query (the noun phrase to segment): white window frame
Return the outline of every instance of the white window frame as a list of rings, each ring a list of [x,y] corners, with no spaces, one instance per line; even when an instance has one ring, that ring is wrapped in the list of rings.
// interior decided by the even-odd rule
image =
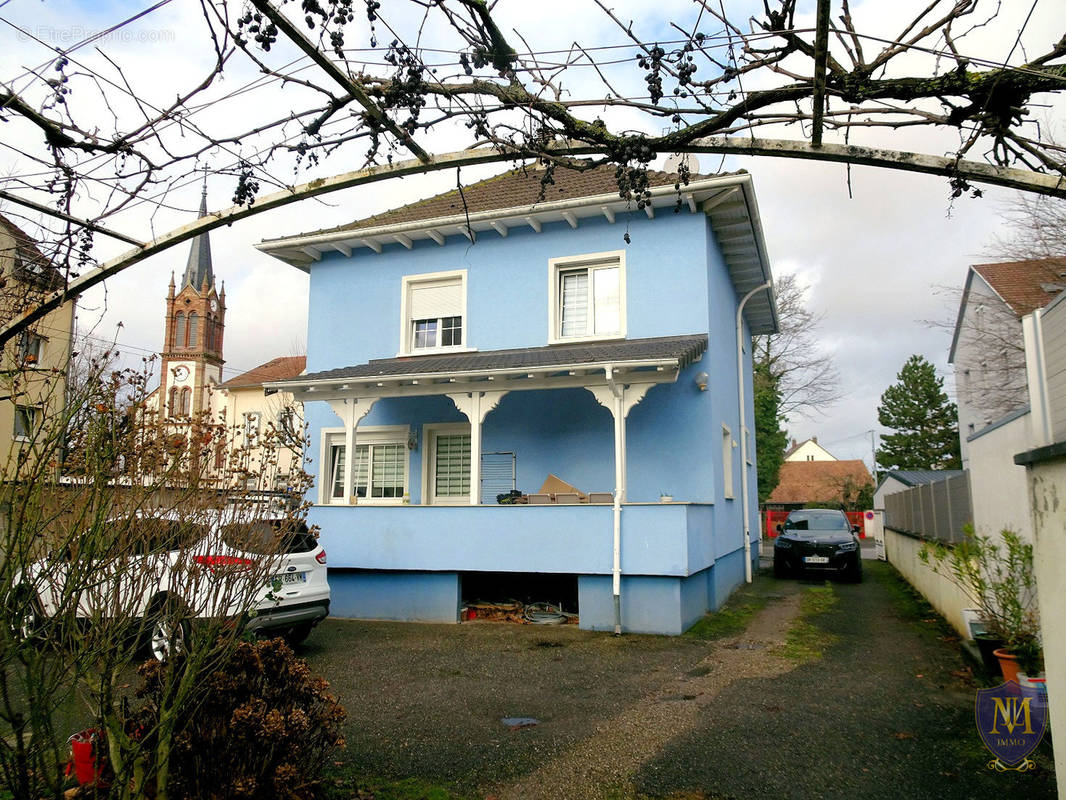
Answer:
[[[627,334],[626,291],[626,254],[624,250],[610,251],[549,259],[548,280],[549,285],[548,290],[549,303],[548,312],[548,344],[557,344],[624,339]],[[607,334],[591,334],[580,336],[561,336],[562,321],[561,294],[559,287],[561,273],[582,268],[594,269],[598,267],[612,267],[617,265],[618,270],[619,312],[619,331]],[[594,310],[590,308],[590,317],[594,319]]]
[[[401,283],[401,301],[399,357],[442,353],[471,352],[477,350],[469,345],[470,335],[467,295],[467,270],[461,269],[403,276]],[[433,282],[452,280],[457,278],[460,282],[462,299],[461,308],[461,344],[449,346],[438,345],[430,348],[414,348],[413,320],[410,314],[410,291],[419,284]]]
[[[13,439],[17,441],[29,441],[37,427],[40,410],[38,406],[28,405],[16,404],[13,422],[12,435]],[[18,430],[20,415],[24,415],[28,425],[28,430],[24,432]]]
[[[729,500],[735,499],[735,483],[734,474],[735,470],[733,454],[733,449],[736,445],[732,438],[731,429],[723,423],[722,426],[723,498]]]
[[[435,479],[436,449],[436,437],[440,435],[471,433],[471,425],[465,421],[457,423],[436,423],[424,425],[422,438],[423,446],[422,491],[422,503],[429,505],[470,505],[469,492],[465,495],[438,499],[434,493]]]
[[[20,363],[31,368],[41,366],[43,360],[47,342],[47,338],[31,331],[24,331],[19,338],[18,350]]]
[[[367,496],[357,500],[357,505],[401,505],[409,494],[410,478],[409,425],[398,425],[394,426],[363,426],[356,428],[355,447],[391,444],[402,445],[404,450],[403,467],[403,491],[401,497],[391,498],[373,498],[369,485]],[[345,439],[345,428],[322,428],[321,435],[320,460],[321,468],[318,475],[319,491],[319,503],[323,505],[343,505],[343,495],[334,497],[332,493],[334,482],[332,472],[331,451],[334,446],[344,447]],[[368,482],[372,475],[372,463],[368,463]]]

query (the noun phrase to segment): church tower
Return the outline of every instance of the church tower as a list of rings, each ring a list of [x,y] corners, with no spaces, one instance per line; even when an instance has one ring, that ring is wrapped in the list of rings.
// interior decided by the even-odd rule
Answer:
[[[193,239],[180,286],[176,287],[172,273],[166,304],[165,338],[163,347],[159,398],[161,414],[166,417],[187,418],[210,410],[209,394],[212,386],[222,382],[224,320],[225,316],[225,288],[220,293],[216,291],[208,233],[202,233]],[[205,175],[199,218],[207,215],[207,191]]]

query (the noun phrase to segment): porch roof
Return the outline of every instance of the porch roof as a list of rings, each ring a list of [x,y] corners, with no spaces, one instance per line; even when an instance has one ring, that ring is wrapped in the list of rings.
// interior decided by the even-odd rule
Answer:
[[[626,381],[657,383],[675,379],[678,371],[701,358],[708,345],[707,334],[688,335],[489,351],[376,359],[364,364],[302,375],[288,380],[265,383],[266,387],[290,391],[299,396],[314,392],[319,397],[359,394],[385,396],[404,390],[404,394],[431,394],[455,391],[457,383],[476,384],[493,389],[550,388],[561,384],[582,385],[589,382],[590,374],[603,375],[609,366],[615,374],[626,374]]]

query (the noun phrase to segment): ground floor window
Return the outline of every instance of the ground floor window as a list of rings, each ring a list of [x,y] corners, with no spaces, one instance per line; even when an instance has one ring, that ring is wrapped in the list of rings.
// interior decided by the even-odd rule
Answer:
[[[471,487],[471,439],[468,424],[456,424],[428,427],[425,439],[429,442],[427,486],[429,494],[428,502],[432,504],[460,504],[469,502]]]
[[[408,491],[407,473],[408,469],[407,429],[397,427],[365,429],[357,429],[352,476],[352,496],[368,502],[401,502]],[[337,503],[343,500],[346,463],[344,433],[329,433],[327,437],[328,492],[326,502]]]

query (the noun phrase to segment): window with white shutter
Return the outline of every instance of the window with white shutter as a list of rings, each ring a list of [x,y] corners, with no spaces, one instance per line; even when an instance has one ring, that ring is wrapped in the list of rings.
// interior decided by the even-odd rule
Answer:
[[[408,492],[408,453],[407,444],[408,430],[406,426],[373,427],[357,429],[351,493],[358,503],[401,503]],[[343,503],[346,453],[343,432],[324,432],[324,451],[328,472],[321,477],[324,486],[322,503]]]
[[[550,263],[549,316],[549,343],[625,337],[625,282],[623,253],[604,253],[570,258],[552,259]]]
[[[403,284],[401,353],[410,354],[462,348],[466,343],[465,329],[466,307],[466,271],[456,271],[404,277]]]
[[[425,477],[426,502],[433,504],[469,504],[471,489],[471,441],[469,424],[463,423],[443,423],[426,426],[425,439],[427,446],[427,455]]]

